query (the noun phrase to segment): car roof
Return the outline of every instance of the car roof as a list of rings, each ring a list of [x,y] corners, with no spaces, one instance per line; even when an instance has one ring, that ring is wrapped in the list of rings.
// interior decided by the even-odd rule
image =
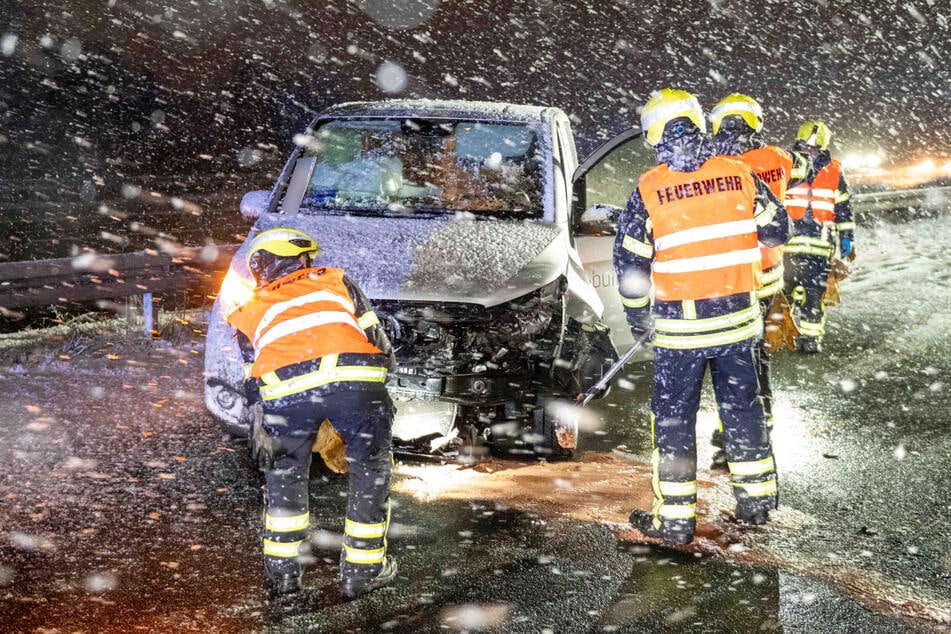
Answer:
[[[453,100],[411,99],[413,100],[397,100],[349,102],[332,106],[318,115],[317,120],[333,118],[361,118],[365,117],[380,118],[407,117],[436,118],[526,123],[545,121],[550,113],[560,110],[549,106],[523,105],[500,102]]]

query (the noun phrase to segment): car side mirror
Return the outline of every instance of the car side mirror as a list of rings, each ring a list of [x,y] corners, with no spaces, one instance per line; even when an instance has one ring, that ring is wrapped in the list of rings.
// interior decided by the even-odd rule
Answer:
[[[248,192],[243,196],[240,205],[240,211],[243,216],[253,221],[268,211],[271,200],[271,191],[267,190],[260,190]]]
[[[580,219],[579,230],[581,234],[601,236],[608,236],[617,234],[619,217],[623,210],[619,207],[609,204],[599,203],[588,208],[582,215]]]

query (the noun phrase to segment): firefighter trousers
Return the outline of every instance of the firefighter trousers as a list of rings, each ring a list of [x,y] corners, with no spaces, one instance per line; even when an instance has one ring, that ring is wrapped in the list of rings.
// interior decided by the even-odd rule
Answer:
[[[824,334],[825,312],[823,301],[827,286],[831,263],[830,257],[805,253],[784,253],[784,282],[786,295],[799,309],[799,319],[798,326],[803,336],[810,337],[820,340]]]
[[[656,347],[653,360],[654,388],[652,403],[652,487],[654,495],[654,527],[693,534],[695,526],[697,492],[696,469],[696,421],[705,370],[709,367],[723,430],[722,435],[738,512],[748,516],[760,509],[768,510],[777,507],[777,486],[774,462],[759,395],[753,344],[751,340],[748,345],[731,346],[728,352],[713,357],[704,349],[678,350]]]
[[[754,360],[761,403],[764,411],[766,427],[771,430],[773,424],[772,405],[771,372],[771,356],[766,347],[765,337],[757,340],[754,346]],[[774,296],[759,299],[761,312],[764,317],[764,337],[766,320]],[[719,448],[723,448],[722,435],[723,428],[722,420],[718,420],[718,428],[713,432],[712,444]]]
[[[394,408],[385,387],[381,385],[372,385],[365,388],[322,393],[310,399],[295,398],[295,404],[284,407],[265,404],[265,425],[272,439],[273,467],[265,469],[265,524],[263,536],[263,549],[269,574],[300,574],[299,548],[307,536],[309,521],[309,474],[313,445],[320,423],[327,418],[344,439],[349,470],[347,505],[341,561],[341,578],[374,578],[382,568],[386,552],[386,535],[389,523],[389,492],[392,466],[391,433]]]

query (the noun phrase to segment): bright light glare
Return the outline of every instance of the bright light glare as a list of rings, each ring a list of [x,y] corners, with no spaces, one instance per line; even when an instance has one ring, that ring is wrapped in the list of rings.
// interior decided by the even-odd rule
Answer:
[[[934,161],[930,158],[924,160],[920,163],[911,167],[909,171],[915,174],[928,174],[936,171],[936,166]]]
[[[223,281],[219,295],[224,313],[226,315],[231,313],[238,307],[248,302],[253,295],[254,287],[250,281],[243,278],[237,273],[233,269],[229,269]]]

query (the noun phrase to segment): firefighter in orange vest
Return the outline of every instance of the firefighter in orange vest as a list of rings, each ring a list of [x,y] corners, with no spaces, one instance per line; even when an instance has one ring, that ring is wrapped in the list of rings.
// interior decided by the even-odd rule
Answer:
[[[704,137],[706,123],[696,97],[682,90],[664,89],[653,94],[641,113],[641,127],[660,164],[642,175],[621,216],[614,248],[614,262],[629,323],[636,337],[648,330],[653,315],[654,344],[652,415],[653,508],[631,512],[630,523],[644,535],[677,544],[690,543],[695,533],[697,492],[695,427],[704,373],[709,365],[723,428],[723,436],[736,503],[735,516],[737,521],[762,525],[777,502],[777,483],[772,452],[758,393],[753,347],[763,328],[757,293],[761,272],[759,243],[777,247],[788,238],[788,220],[782,204],[747,166],[733,159],[714,156]]]
[[[799,152],[790,152],[764,142],[760,136],[763,126],[763,111],[758,101],[744,94],[734,93],[719,101],[709,115],[717,154],[735,157],[747,165],[770,189],[779,201],[785,202],[787,188],[805,182],[814,173],[810,159]],[[762,287],[758,290],[761,312],[766,316],[776,295],[782,292],[784,284],[783,245],[772,247],[761,245]],[[773,424],[770,356],[761,338],[755,346],[758,381],[767,425],[770,429]],[[726,458],[722,443],[722,428],[714,432],[712,443],[717,449],[713,458],[713,468],[726,468]]]
[[[838,247],[841,258],[854,259],[854,225],[850,200],[851,193],[838,160],[831,158],[828,147],[832,135],[828,127],[823,121],[811,120],[802,124],[797,133],[794,149],[812,157],[817,171],[812,179],[788,190],[786,204],[793,223],[793,234],[785,248],[784,262],[785,272],[785,291],[799,306],[799,328],[802,334],[797,345],[800,352],[808,354],[821,352],[821,340],[825,331],[825,313],[823,301],[832,259]]]
[[[288,594],[300,590],[302,571],[300,548],[307,536],[309,523],[308,483],[313,446],[323,424],[343,438],[349,470],[349,488],[340,571],[342,593],[349,599],[394,581],[397,569],[395,560],[386,554],[386,536],[389,523],[389,490],[392,463],[391,432],[394,408],[384,384],[393,360],[390,343],[362,290],[339,269],[311,265],[319,247],[312,237],[296,229],[276,228],[261,232],[248,243],[247,263],[258,285],[251,299],[228,315],[228,321],[236,328],[246,367],[245,389],[249,403],[259,403],[263,415],[253,424],[252,451],[264,471],[266,483],[263,546],[266,575],[274,594]]]

